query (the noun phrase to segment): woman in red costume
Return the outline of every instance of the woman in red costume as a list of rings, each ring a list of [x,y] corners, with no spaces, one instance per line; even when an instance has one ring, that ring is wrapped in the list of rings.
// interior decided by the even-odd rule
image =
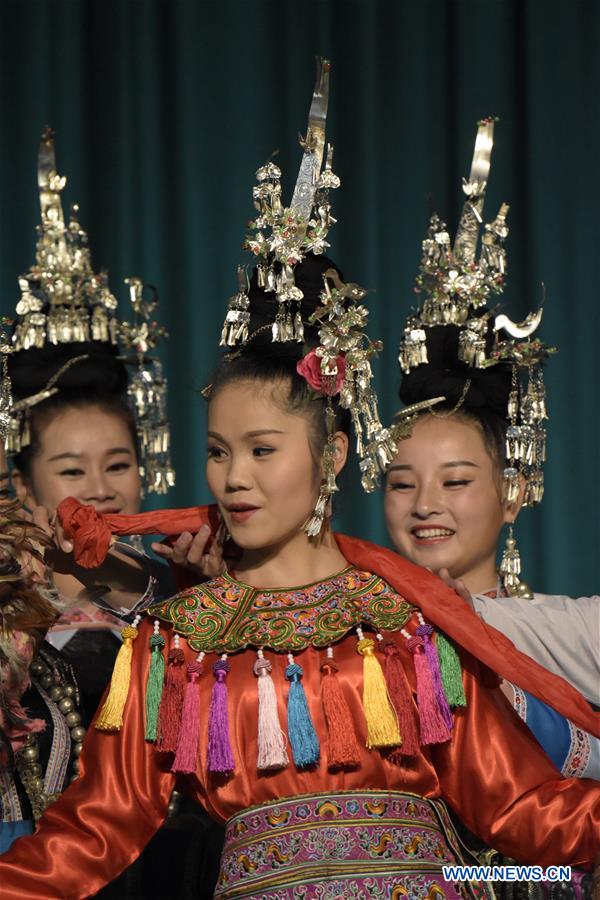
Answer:
[[[109,693],[83,748],[81,778],[45,815],[35,836],[19,840],[0,862],[0,898],[89,897],[134,859],[162,822],[172,789],[178,784],[200,800],[214,817],[228,824],[216,898],[365,897],[491,897],[487,884],[445,880],[442,866],[465,858],[448,817],[444,801],[488,844],[530,863],[591,866],[600,847],[600,786],[582,779],[563,779],[510,708],[491,669],[514,680],[597,734],[598,718],[575,690],[518,652],[506,638],[483,622],[436,577],[380,547],[329,532],[330,501],[348,449],[348,412],[359,434],[363,484],[369,488],[393,451],[393,436],[380,426],[368,363],[378,347],[366,339],[362,289],[345,283],[328,259],[311,255],[324,235],[310,215],[313,202],[322,224],[328,221],[327,188],[335,186],[329,163],[319,179],[318,121],[301,167],[317,196],[296,191],[291,208],[284,210],[278,199],[279,172],[272,164],[259,171],[260,220],[250,246],[269,244],[249,287],[232,298],[222,337],[229,350],[208,388],[208,481],[228,530],[242,553],[236,569],[153,607],[144,623],[126,633]],[[106,526],[123,531],[131,524],[116,516],[103,519],[74,503],[62,505],[64,528],[80,560],[90,564],[108,542]],[[194,515],[146,514],[147,529],[186,530]],[[310,112],[323,99],[325,69]],[[268,225],[283,242],[264,240]],[[194,527],[208,511],[197,510]]]

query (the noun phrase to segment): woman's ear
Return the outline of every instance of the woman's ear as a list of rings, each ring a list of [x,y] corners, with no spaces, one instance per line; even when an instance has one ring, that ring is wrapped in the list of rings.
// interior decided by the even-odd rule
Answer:
[[[27,507],[32,508],[37,505],[37,504],[30,491],[30,489],[21,472],[17,469],[13,469],[11,473],[11,481],[17,497],[20,502]]]
[[[504,514],[503,519],[506,524],[511,524],[515,522],[522,508],[525,497],[527,482],[524,476],[520,474],[519,479],[519,491],[516,499],[512,501],[503,501]]]
[[[334,464],[336,477],[343,468],[347,460],[349,444],[348,436],[343,431],[339,431],[335,433],[333,441],[334,445]]]

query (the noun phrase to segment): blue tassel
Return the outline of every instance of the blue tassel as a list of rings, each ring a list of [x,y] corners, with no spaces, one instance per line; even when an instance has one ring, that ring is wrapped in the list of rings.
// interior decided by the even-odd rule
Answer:
[[[294,662],[290,662],[285,671],[285,677],[290,683],[288,698],[288,732],[295,764],[299,769],[316,764],[319,760],[320,752],[319,742],[309,712],[305,692],[300,679],[303,673],[302,667]]]

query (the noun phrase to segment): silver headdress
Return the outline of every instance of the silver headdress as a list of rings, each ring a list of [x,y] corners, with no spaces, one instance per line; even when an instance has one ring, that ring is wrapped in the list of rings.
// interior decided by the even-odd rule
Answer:
[[[323,458],[323,482],[314,512],[303,527],[310,536],[318,538],[327,517],[332,494],[336,491],[334,460],[335,413],[332,400],[336,396],[341,407],[350,411],[355,431],[363,486],[368,492],[375,489],[379,475],[394,457],[398,436],[406,427],[384,428],[379,417],[376,394],[372,385],[371,361],[381,349],[381,342],[370,340],[366,332],[368,310],[362,302],[368,292],[355,284],[343,283],[336,269],[325,269],[319,307],[303,322],[301,304],[304,294],[295,279],[295,268],[309,255],[323,255],[328,246],[327,236],[334,219],[331,213],[329,191],[340,186],[340,180],[332,171],[333,147],[325,141],[330,65],[326,60],[318,60],[316,82],[309,114],[307,134],[301,141],[303,155],[290,206],[282,204],[281,170],[271,161],[258,170],[253,197],[258,216],[250,225],[252,232],[244,246],[258,258],[257,275],[258,288],[275,295],[276,308],[272,322],[257,330],[269,328],[273,342],[303,342],[305,325],[318,327],[318,346],[307,353],[297,364],[297,370],[317,396],[326,398],[325,413],[328,437]],[[230,302],[221,337],[221,346],[235,348],[252,341],[254,335],[249,333],[250,309],[248,281],[244,269],[238,269],[239,289]]]
[[[72,206],[69,222],[65,222],[61,196],[67,179],[57,173],[53,133],[47,128],[41,140],[38,158],[38,182],[41,211],[35,261],[28,273],[18,278],[21,295],[16,307],[16,317],[11,350],[17,352],[44,347],[97,342],[123,349],[130,354],[122,361],[135,365],[128,392],[135,417],[141,455],[140,471],[145,489],[164,494],[174,483],[174,475],[169,456],[169,430],[166,413],[166,384],[160,362],[147,354],[167,332],[150,317],[156,308],[156,291],[150,301],[143,299],[144,283],[138,278],[127,279],[135,322],[120,321],[117,315],[117,301],[109,287],[106,273],[94,274],[86,233],[77,219],[78,207]],[[56,382],[64,367],[43,390],[12,405],[7,446],[8,453],[17,453],[29,443],[28,424],[29,410],[59,390]],[[88,357],[83,351],[75,360]]]
[[[306,136],[300,142],[304,151],[291,203],[285,207],[282,201],[281,170],[271,160],[255,172],[258,183],[253,190],[253,201],[259,216],[248,224],[253,233],[247,238],[244,246],[258,258],[258,284],[266,291],[275,293],[278,311],[272,326],[273,341],[302,341],[304,336],[300,307],[303,294],[294,282],[294,268],[309,252],[319,256],[328,248],[327,233],[335,220],[331,214],[329,191],[340,186],[340,180],[332,171],[333,146],[328,144],[324,167],[326,118],[328,105],[330,62],[318,58],[316,83],[310,109]],[[249,309],[248,286],[244,270],[239,270],[239,290],[231,299],[221,335],[221,346],[234,347],[248,340]]]
[[[428,362],[427,330],[436,326],[455,326],[458,330],[458,361],[475,370],[503,363],[512,367],[512,383],[507,412],[508,426],[504,482],[507,499],[514,500],[518,495],[521,476],[526,480],[525,505],[533,505],[541,501],[543,493],[543,464],[546,458],[546,437],[543,422],[547,418],[542,363],[553,350],[533,336],[543,317],[541,308],[519,325],[485,304],[503,292],[506,269],[506,253],[503,245],[508,233],[506,221],[508,206],[503,202],[495,219],[484,226],[482,216],[493,145],[494,119],[486,119],[479,123],[469,180],[462,179],[466,198],[453,246],[445,224],[435,215],[431,218],[415,290],[424,297],[421,307],[407,321],[400,347],[399,360],[402,371],[407,374],[413,369]],[[481,234],[479,258],[476,253]]]

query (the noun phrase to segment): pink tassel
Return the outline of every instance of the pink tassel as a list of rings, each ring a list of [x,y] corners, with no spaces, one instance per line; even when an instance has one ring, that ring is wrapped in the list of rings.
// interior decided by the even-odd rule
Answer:
[[[176,753],[171,771],[186,774],[196,772],[197,763],[198,745],[200,725],[200,704],[198,680],[203,671],[203,659],[205,654],[201,653],[196,660],[188,664],[188,682],[186,688]]]
[[[395,641],[389,640],[384,643],[385,665],[385,674],[389,695],[397,714],[402,742],[401,748],[393,754],[396,756],[415,756],[419,750],[419,738],[412,694],[402,662],[400,650]]]
[[[220,773],[228,773],[233,771],[235,765],[229,735],[228,694],[226,679],[230,667],[225,654],[213,666],[213,672],[216,680],[212,690],[209,724],[209,740],[207,764],[209,772]]]
[[[426,656],[423,637],[418,634],[413,637],[408,636],[408,647],[413,656],[417,681],[417,696],[419,715],[421,741],[423,745],[442,743],[450,739],[451,734],[437,703],[434,683],[430,667]]]
[[[285,737],[280,725],[277,707],[277,700],[275,688],[271,675],[272,663],[264,658],[263,650],[258,650],[258,658],[254,664],[254,672],[258,680],[258,748],[257,769],[262,770],[271,770],[285,767],[289,761],[285,746]]]
[[[158,735],[158,749],[163,752],[176,752],[187,682],[184,651],[179,648],[179,635],[175,635],[173,647],[169,650],[165,686],[159,711]]]

